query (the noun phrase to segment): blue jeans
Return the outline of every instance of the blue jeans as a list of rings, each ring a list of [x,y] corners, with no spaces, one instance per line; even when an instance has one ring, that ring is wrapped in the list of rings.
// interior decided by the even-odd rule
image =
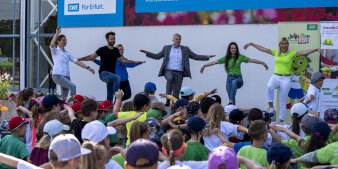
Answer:
[[[117,75],[113,73],[107,71],[103,71],[99,74],[100,80],[106,83],[107,83],[107,100],[113,101],[114,96],[116,91],[120,88],[120,76]]]
[[[70,94],[71,96],[75,96],[76,94],[76,85],[74,83],[70,81],[70,77],[65,76],[61,75],[55,74],[52,77],[54,82],[59,85],[61,86],[61,94],[64,98],[68,98],[67,97],[70,89]]]
[[[238,75],[228,75],[227,78],[226,89],[228,94],[229,100],[233,102],[234,105],[235,103],[235,98],[237,90],[238,89],[242,87],[243,85],[243,83],[242,76]]]

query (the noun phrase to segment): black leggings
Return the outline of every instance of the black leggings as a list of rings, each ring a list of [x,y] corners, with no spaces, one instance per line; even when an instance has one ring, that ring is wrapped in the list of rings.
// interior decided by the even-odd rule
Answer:
[[[127,81],[121,81],[120,84],[120,89],[123,91],[124,95],[122,99],[122,101],[129,99],[131,96],[131,90],[129,82],[129,80],[125,80]]]

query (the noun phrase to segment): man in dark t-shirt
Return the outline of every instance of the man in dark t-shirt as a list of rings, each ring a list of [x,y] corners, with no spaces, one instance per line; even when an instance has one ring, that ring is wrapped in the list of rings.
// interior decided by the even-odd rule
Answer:
[[[99,76],[102,81],[106,83],[107,83],[107,100],[113,101],[114,94],[120,87],[120,77],[117,75],[115,73],[116,60],[117,60],[122,63],[130,63],[135,64],[139,63],[143,63],[145,62],[137,61],[132,61],[122,57],[121,56],[117,48],[114,47],[115,41],[115,33],[113,32],[109,32],[104,36],[106,37],[107,45],[99,48],[97,51],[92,54],[78,59],[81,61],[91,61],[100,56],[101,62],[100,68],[99,71]]]

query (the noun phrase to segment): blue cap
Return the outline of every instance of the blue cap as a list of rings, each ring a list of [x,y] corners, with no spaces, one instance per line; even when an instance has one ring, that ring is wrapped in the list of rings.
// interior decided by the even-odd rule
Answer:
[[[128,149],[126,155],[126,157],[127,165],[140,168],[153,166],[156,162],[157,163],[159,156],[159,150],[156,144],[148,140],[144,139],[139,139],[135,141],[128,147]]]
[[[319,122],[317,123],[313,126],[312,131],[311,129],[313,135],[317,135],[322,136],[325,140],[329,137],[331,130],[331,129],[328,125],[327,123],[323,122]]]
[[[181,96],[190,96],[191,95],[196,93],[189,87],[183,87],[180,92]]]
[[[48,95],[43,98],[42,104],[44,108],[50,108],[60,103],[64,103],[66,101],[60,100],[59,99],[56,95],[52,94]]]
[[[267,156],[267,160],[269,163],[273,163],[272,162],[276,164],[281,165],[287,162],[291,159],[292,153],[291,149],[287,146],[281,143],[275,143],[277,144],[273,144],[268,151]]]
[[[175,103],[174,105],[175,109],[178,109],[179,107],[188,105],[189,102],[185,99],[178,99]]]
[[[202,130],[203,130],[206,125],[205,121],[200,117],[198,116],[194,116],[190,118],[189,118],[187,126],[189,131],[191,131],[191,130],[195,133],[197,133]]]
[[[149,92],[151,92],[157,90],[156,85],[155,84],[151,82],[148,82],[145,84],[144,91]]]

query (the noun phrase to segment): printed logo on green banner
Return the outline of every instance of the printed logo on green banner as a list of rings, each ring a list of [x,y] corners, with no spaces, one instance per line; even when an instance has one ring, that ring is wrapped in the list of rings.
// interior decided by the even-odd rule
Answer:
[[[307,24],[307,30],[317,30],[318,29],[318,25],[316,24]]]

